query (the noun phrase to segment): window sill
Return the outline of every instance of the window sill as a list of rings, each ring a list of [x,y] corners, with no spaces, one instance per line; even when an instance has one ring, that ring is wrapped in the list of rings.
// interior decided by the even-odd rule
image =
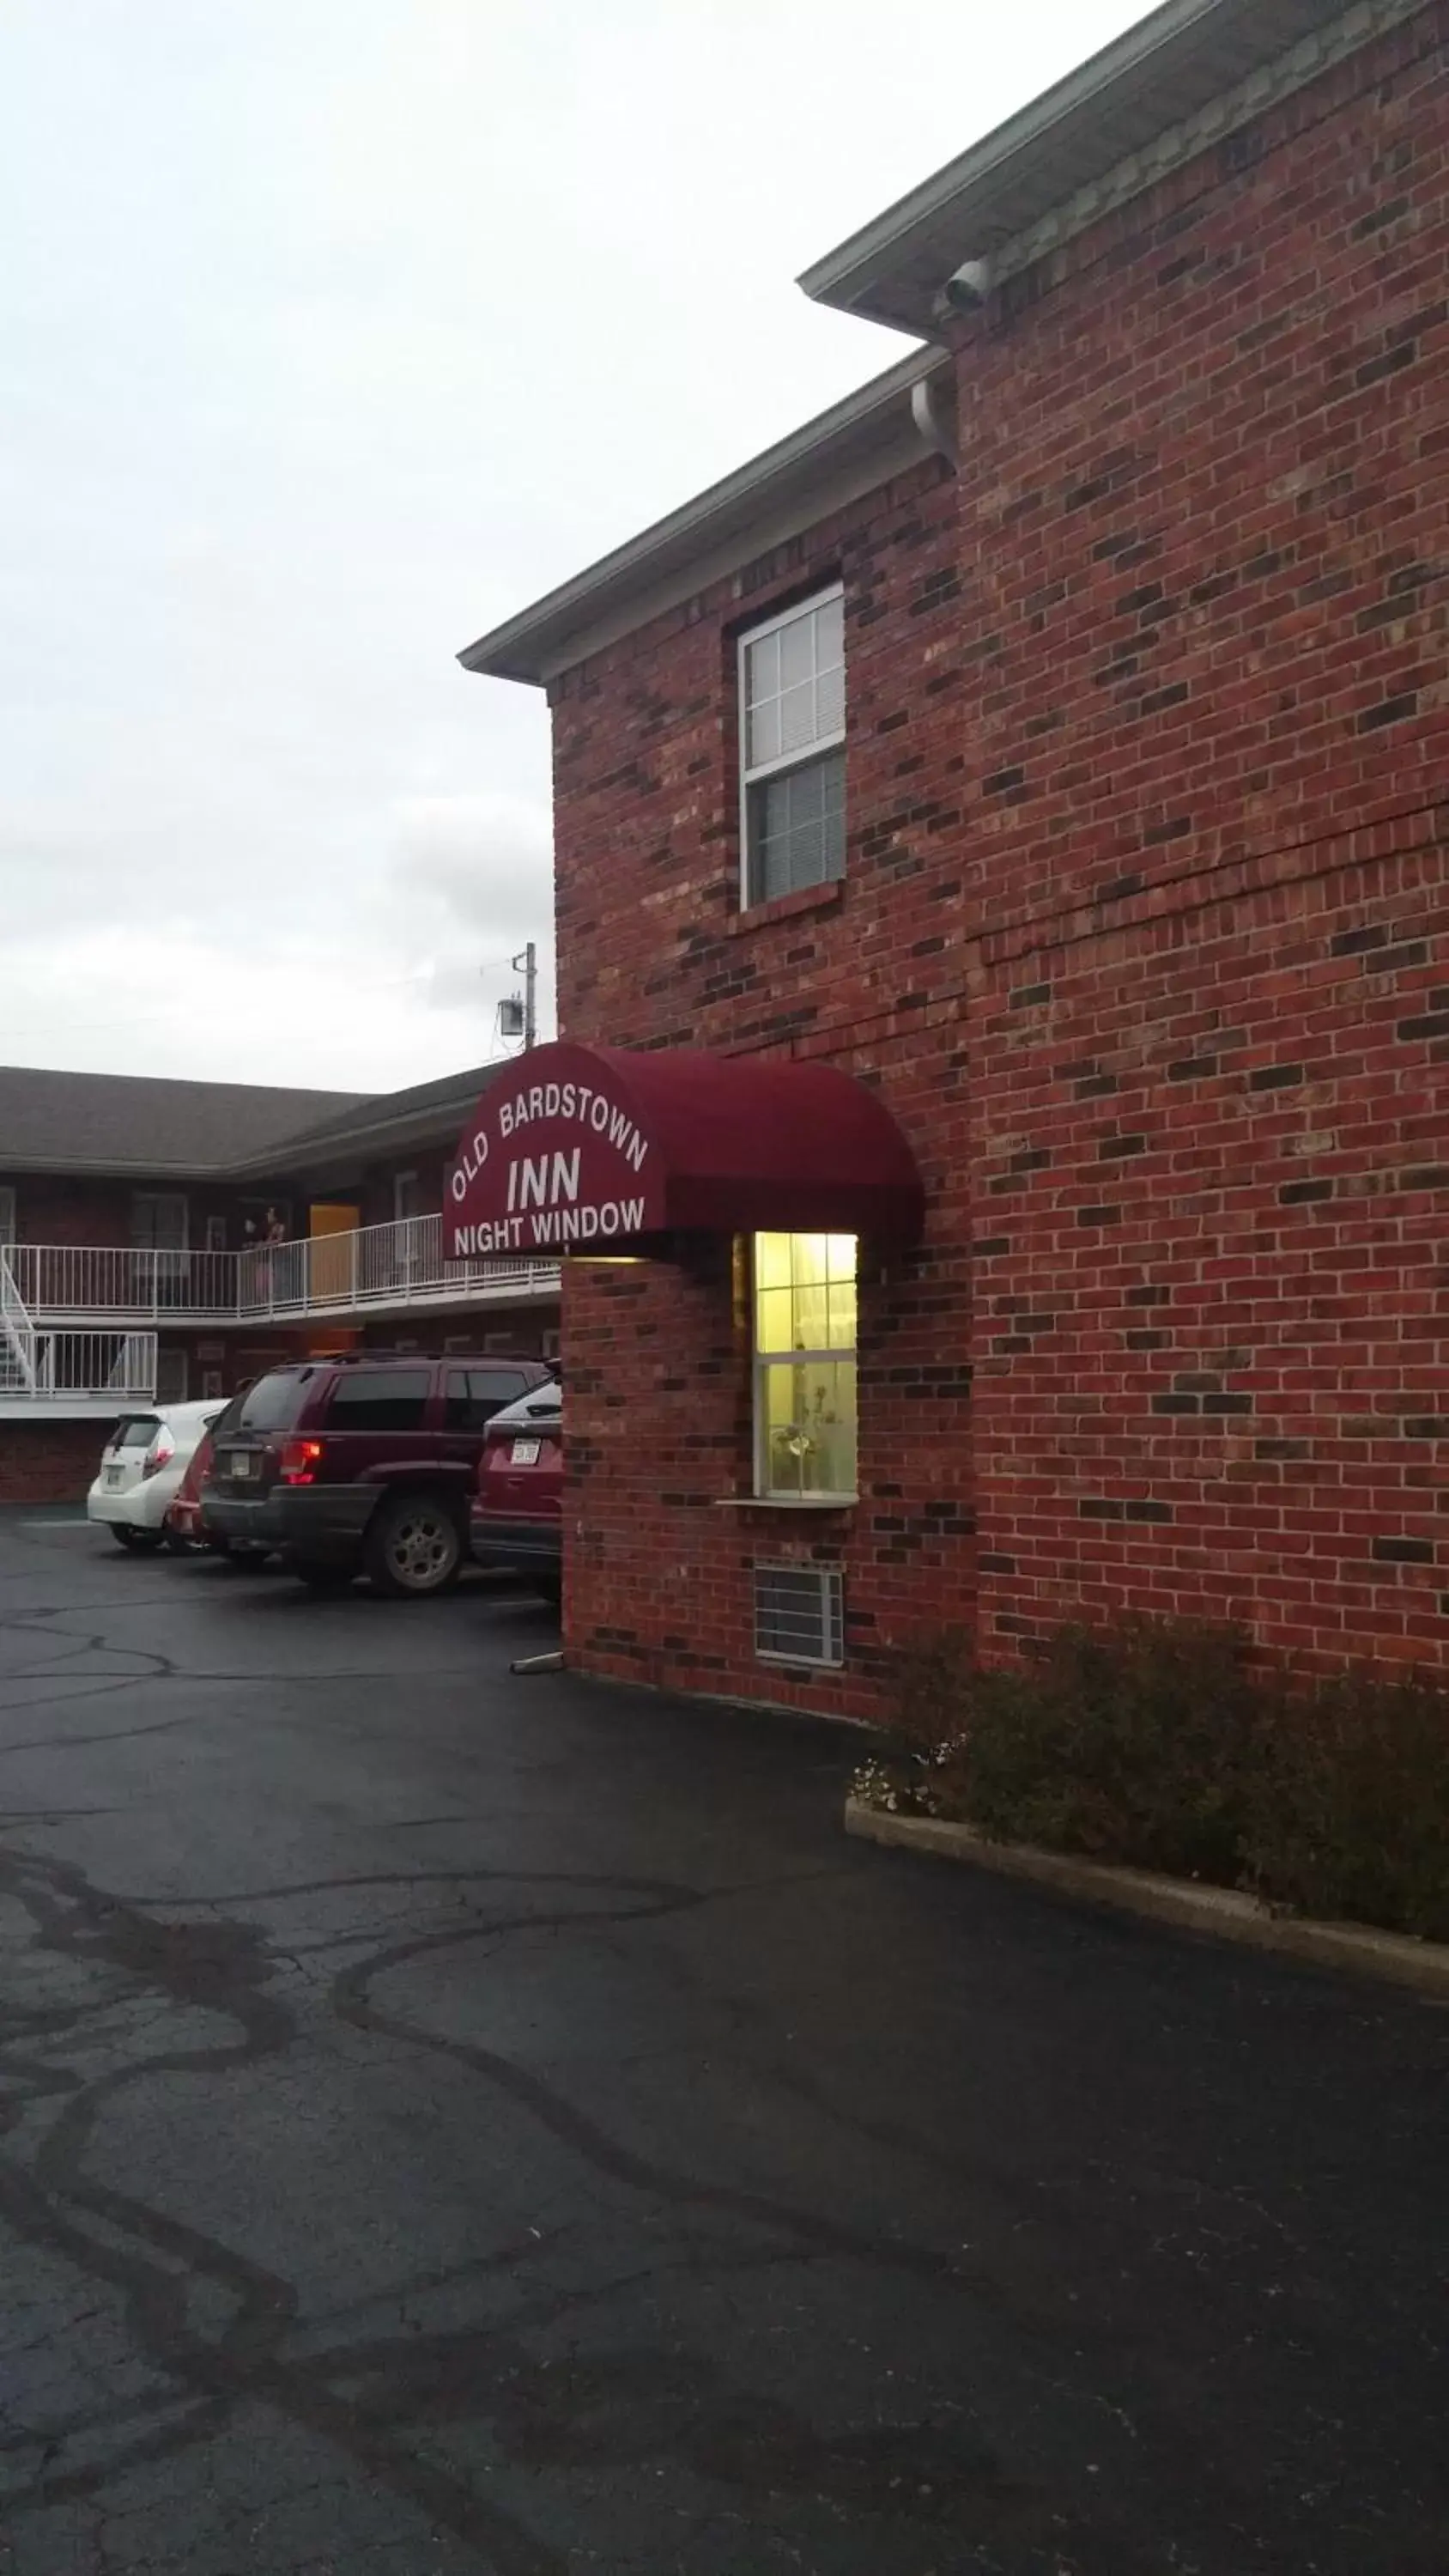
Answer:
[[[771,1512],[814,1512],[839,1513],[856,1508],[859,1497],[855,1494],[838,1495],[774,1496],[745,1495],[714,1498],[712,1508],[729,1510],[755,1510]]]
[[[737,936],[800,916],[839,909],[844,901],[845,879],[834,879],[745,908],[732,915],[727,926],[729,936]]]

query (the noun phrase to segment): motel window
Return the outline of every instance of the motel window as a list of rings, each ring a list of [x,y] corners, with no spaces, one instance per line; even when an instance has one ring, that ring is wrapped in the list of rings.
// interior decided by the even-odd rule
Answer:
[[[750,630],[739,641],[739,701],[741,756],[743,903],[746,907],[842,877],[845,869],[845,734],[843,596],[836,588]]]
[[[857,1480],[857,1386],[856,1377],[857,1239],[854,1235],[767,1233],[754,1237],[754,1290],[756,1491],[776,1499],[854,1500]]]
[[[189,1217],[188,1200],[184,1194],[137,1192],[131,1196],[131,1240],[135,1247],[168,1251],[186,1249],[188,1242]]]

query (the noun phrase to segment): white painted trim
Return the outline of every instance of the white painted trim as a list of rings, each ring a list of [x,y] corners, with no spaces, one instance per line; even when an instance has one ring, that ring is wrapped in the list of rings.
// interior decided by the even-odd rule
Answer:
[[[836,581],[744,629],[738,634],[736,649],[736,721],[738,756],[739,842],[739,905],[741,913],[757,909],[770,897],[752,898],[750,886],[749,789],[769,779],[804,769],[846,744],[846,724],[814,741],[807,747],[750,768],[746,755],[748,711],[745,676],[746,648],[836,599],[844,600],[844,583]],[[842,696],[847,698],[849,675],[845,660],[842,612]]]
[[[844,584],[838,580],[827,584],[805,596],[794,600],[787,606],[753,623],[741,633],[740,642],[753,644],[838,598],[844,599]]]
[[[858,1491],[789,1494],[768,1484],[764,1376],[770,1368],[801,1364],[829,1365],[848,1362],[856,1370],[855,1446],[858,1467],[860,1432],[858,1303],[856,1340],[846,1348],[762,1347],[757,1333],[759,1288],[754,1237],[749,1243],[749,1304],[752,1383],[753,1496],[723,1499],[728,1503],[737,1500],[739,1508],[847,1508],[858,1502]],[[856,1294],[859,1299],[859,1245],[857,1237]],[[800,1229],[766,1228],[765,1233],[792,1233]]]

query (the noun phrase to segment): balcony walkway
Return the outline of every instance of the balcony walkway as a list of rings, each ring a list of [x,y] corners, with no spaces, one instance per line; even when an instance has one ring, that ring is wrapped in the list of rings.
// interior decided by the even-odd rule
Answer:
[[[103,1412],[155,1397],[158,1329],[229,1329],[271,1322],[336,1321],[425,1310],[465,1310],[559,1296],[560,1265],[545,1261],[445,1260],[441,1216],[433,1215],[241,1252],[0,1243],[0,1419],[64,1412]]]

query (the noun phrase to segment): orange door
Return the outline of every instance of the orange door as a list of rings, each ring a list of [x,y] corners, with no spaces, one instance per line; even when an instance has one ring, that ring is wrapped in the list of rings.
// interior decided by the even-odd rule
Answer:
[[[343,1305],[350,1303],[354,1293],[354,1240],[360,1221],[360,1211],[355,1205],[317,1202],[309,1207],[310,1269],[310,1302]]]

